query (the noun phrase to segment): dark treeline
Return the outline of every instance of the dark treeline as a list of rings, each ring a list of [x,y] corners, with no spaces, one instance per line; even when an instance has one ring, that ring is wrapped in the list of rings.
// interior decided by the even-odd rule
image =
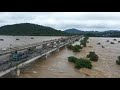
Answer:
[[[67,33],[66,32],[54,29],[53,28],[40,25],[27,23],[23,23],[19,24],[7,25],[0,27],[0,35],[6,35],[21,36],[67,36],[72,35]]]
[[[84,35],[91,37],[120,37],[120,31],[116,30],[110,30],[102,32],[96,31],[83,31],[75,29],[69,29],[64,31],[71,34]]]
[[[109,31],[100,32],[96,31],[92,31],[86,32],[83,34],[91,37],[120,37],[120,31],[113,30],[109,30]]]

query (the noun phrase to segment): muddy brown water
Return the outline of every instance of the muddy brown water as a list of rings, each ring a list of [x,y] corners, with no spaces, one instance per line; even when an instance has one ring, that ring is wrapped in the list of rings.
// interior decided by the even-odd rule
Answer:
[[[67,61],[69,60],[66,58],[72,55],[74,55],[74,53],[73,52],[68,50],[64,48],[62,48],[61,47],[60,52],[55,52],[48,56],[48,59],[43,58],[38,60],[31,66],[22,71],[20,77],[25,78],[75,78],[84,77],[84,75],[80,74],[79,71],[74,68],[74,64]]]
[[[63,36],[4,36],[0,35],[0,39],[5,39],[2,41],[0,41],[0,50],[3,49],[5,49],[11,47],[21,46],[30,44],[35,43],[41,42],[49,40],[58,39],[56,38],[60,38]],[[15,40],[18,39],[20,40]],[[32,38],[34,39],[31,39]]]
[[[116,78],[120,77],[120,66],[116,64],[117,57],[120,55],[120,43],[118,43],[118,41],[120,38],[116,38],[117,40],[117,41],[113,41],[114,38],[102,38],[90,37],[88,41],[90,42],[87,45],[87,47],[83,48],[81,52],[79,53],[75,53],[65,48],[63,48],[58,52],[53,53],[50,55],[49,55],[48,59],[43,58],[38,60],[34,63],[28,67],[22,70],[19,78],[87,78],[91,77],[94,78],[94,76],[87,76],[83,73],[80,73],[79,70],[78,70],[74,68],[74,64],[69,62],[67,58],[70,56],[74,56],[78,58],[83,57],[81,58],[85,58],[89,51],[95,51],[99,58],[98,62],[92,62],[93,66],[92,70],[100,71],[101,74],[97,77],[104,78],[104,77],[111,78]],[[115,43],[116,44],[110,44],[111,41]],[[110,40],[110,42],[106,42],[106,40]],[[97,45],[100,41],[101,45]],[[106,48],[102,48],[101,46],[102,45]]]

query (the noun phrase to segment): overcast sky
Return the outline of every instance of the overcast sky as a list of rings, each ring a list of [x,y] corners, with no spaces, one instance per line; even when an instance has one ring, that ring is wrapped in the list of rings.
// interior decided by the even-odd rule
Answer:
[[[48,26],[52,27],[56,29],[63,30],[71,28],[75,28],[81,30],[92,30],[96,31],[97,30],[102,31],[110,29],[118,29],[116,30],[120,29],[120,12],[0,12],[0,26],[7,25],[7,24],[24,23],[33,23],[41,25]]]

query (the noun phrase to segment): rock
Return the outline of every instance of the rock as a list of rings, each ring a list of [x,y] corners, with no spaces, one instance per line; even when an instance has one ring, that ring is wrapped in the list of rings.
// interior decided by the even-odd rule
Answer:
[[[94,70],[85,68],[83,68],[79,70],[81,74],[82,73],[85,74],[87,76],[93,77],[94,79],[94,77],[101,78],[105,77],[105,75],[103,74],[104,73],[98,70]]]
[[[103,45],[100,47],[105,48]]]
[[[89,48],[93,48],[93,46],[88,46]]]
[[[113,42],[111,42],[111,44],[116,44]]]
[[[33,73],[38,73],[35,71],[33,71]]]
[[[109,40],[105,41],[108,42],[109,42]]]
[[[99,45],[101,45],[101,43],[96,43]]]
[[[117,39],[113,39],[113,41],[117,41]]]

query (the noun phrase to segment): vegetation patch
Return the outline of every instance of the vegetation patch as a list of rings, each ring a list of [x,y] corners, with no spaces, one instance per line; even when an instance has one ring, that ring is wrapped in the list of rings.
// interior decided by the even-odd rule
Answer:
[[[91,69],[92,67],[91,61],[87,59],[81,58],[79,59],[73,56],[69,56],[71,57],[68,57],[68,61],[71,62],[73,62],[75,64],[75,68],[79,69],[84,68],[86,68]]]
[[[118,60],[116,60],[116,64],[120,65],[120,56],[118,56]]]
[[[68,49],[73,50],[73,46],[72,45],[68,45],[67,47]]]
[[[75,52],[80,52],[80,48],[79,47],[75,47],[74,45],[73,50]]]
[[[80,52],[80,48],[81,50],[83,45],[83,47],[86,47],[86,44],[89,37],[87,37],[87,36],[83,38],[80,42],[80,45],[74,45],[76,46],[68,45],[67,48],[74,51],[75,52]],[[77,40],[79,41],[80,40],[76,39]]]
[[[84,47],[86,47],[86,43],[83,39],[82,41],[81,39],[80,44],[81,45]]]
[[[80,45],[81,45],[85,47],[86,47],[87,40],[90,38],[87,36],[86,36],[80,41]]]
[[[117,42],[120,43],[120,41]]]
[[[81,59],[78,59],[75,63],[75,68],[79,69],[84,68],[86,68],[91,69],[92,67],[92,66],[91,62],[87,59],[79,58]]]
[[[69,56],[71,57],[68,57],[68,61],[71,62],[75,63],[75,62],[79,59],[73,56]]]
[[[74,51],[75,52],[80,52],[80,48],[81,49],[83,48],[79,45],[71,46],[73,45],[68,45],[67,48]]]
[[[97,62],[99,58],[97,54],[94,53],[96,52],[89,52],[89,55],[88,53],[87,58],[90,58],[91,61],[93,61]]]
[[[82,49],[81,45],[76,45],[73,47],[79,47],[77,48]]]

